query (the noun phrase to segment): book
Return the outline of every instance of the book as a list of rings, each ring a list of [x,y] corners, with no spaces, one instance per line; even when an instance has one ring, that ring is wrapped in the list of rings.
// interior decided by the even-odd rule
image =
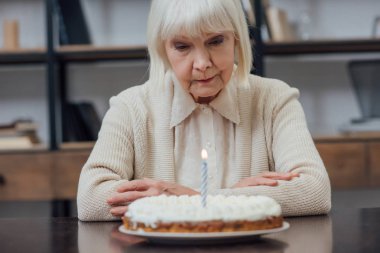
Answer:
[[[17,120],[9,124],[0,124],[0,150],[24,149],[31,148],[40,143],[40,140],[37,135],[37,131],[38,127],[36,123],[31,120]]]
[[[351,122],[344,124],[340,126],[339,130],[342,135],[353,137],[380,137],[380,118],[369,118],[367,119],[362,119],[352,120]]]
[[[283,10],[279,8],[271,6],[267,6],[265,10],[265,18],[267,25],[269,37],[271,41],[276,42],[288,42],[296,40],[296,38],[295,33],[288,20],[287,13]]]
[[[4,138],[19,137],[26,137],[34,144],[40,143],[40,140],[37,134],[37,131],[38,127],[36,123],[31,120],[17,120],[12,123],[8,124],[4,124],[0,125],[0,139]]]
[[[21,132],[36,131],[37,127],[37,124],[30,120],[17,120],[12,123],[8,124],[4,124],[0,125],[0,134],[6,132]]]
[[[81,129],[84,127],[80,125],[76,110],[75,105],[71,103],[68,103],[63,106],[63,136],[62,135],[63,142],[73,142],[80,141],[85,138],[82,137]]]
[[[247,20],[248,25],[251,26],[255,26],[256,24],[254,9],[253,1],[251,0],[241,0],[243,9],[245,13]]]
[[[346,137],[359,138],[380,138],[380,131],[364,131],[360,132],[345,132],[341,134]]]
[[[1,137],[0,140],[0,150],[4,150],[23,149],[31,148],[35,145],[34,144],[28,136],[9,136],[5,137]]]
[[[17,20],[4,20],[3,25],[3,49],[12,51],[20,49],[19,32],[19,21]]]
[[[243,10],[247,19],[247,22],[249,26],[254,27],[256,26],[256,12],[255,0],[241,0]],[[263,13],[262,18],[264,19],[262,23],[264,25],[266,24],[265,17],[265,10],[268,8],[269,4],[269,0],[261,0],[261,6]]]
[[[373,24],[372,33],[373,38],[380,38],[380,16],[376,16],[378,17],[375,17]]]
[[[98,135],[101,125],[101,121],[97,113],[93,104],[91,103],[86,102],[82,102],[77,104],[77,109],[80,117],[82,121],[89,141],[93,141],[97,139]]]
[[[66,142],[89,141],[93,141],[97,140],[98,135],[101,125],[101,121],[95,108],[93,104],[89,102],[81,102],[77,103],[70,103],[66,104],[64,112],[63,137],[63,141]]]
[[[54,0],[54,7],[58,15],[59,31],[59,39],[61,45],[74,44],[91,44],[90,36],[83,10],[80,0]]]

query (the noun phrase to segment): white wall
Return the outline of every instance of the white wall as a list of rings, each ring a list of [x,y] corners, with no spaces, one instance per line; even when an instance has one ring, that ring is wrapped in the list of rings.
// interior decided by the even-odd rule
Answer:
[[[96,45],[137,45],[146,44],[146,29],[147,19],[151,0],[81,0],[89,27],[93,42]]]
[[[372,29],[375,18],[380,15],[380,0],[364,0],[360,1],[356,0],[270,0],[271,5],[281,8],[285,10],[291,23],[299,23],[303,14],[307,13],[310,18],[310,32],[311,38],[326,38],[330,39],[337,38],[368,37],[372,36]]]
[[[313,134],[324,134],[335,133],[340,125],[352,118],[359,116],[359,110],[351,88],[345,65],[349,59],[354,58],[380,57],[379,54],[348,54],[343,56],[338,55],[317,57],[313,56],[291,57],[266,57],[266,64],[267,75],[281,79],[300,89],[301,93],[301,102],[304,107],[309,124]],[[296,20],[300,12],[312,4],[312,37],[338,37],[336,38],[370,36],[373,16],[380,15],[380,1],[376,0],[271,0],[272,4],[286,8],[291,20]],[[95,45],[126,45],[145,44],[145,29],[150,0],[82,0],[92,38]],[[140,61],[126,62],[92,64],[74,64],[69,67],[69,97],[74,100],[85,100],[90,99],[95,102],[96,107],[102,116],[107,109],[109,97],[130,86],[142,83],[146,78],[147,63]],[[0,123],[4,123],[20,117],[32,117],[41,125],[40,135],[45,141],[48,137],[47,132],[45,86],[45,73],[43,67],[29,66],[25,67],[15,66],[0,66]],[[18,17],[21,22],[21,46],[26,47],[40,47],[45,45],[44,24],[45,13],[42,0],[0,0],[0,19]],[[2,43],[2,32],[0,32],[0,43]]]
[[[24,48],[30,48],[43,47],[45,44],[45,13],[44,0],[0,0],[0,48],[3,47],[3,24],[4,20],[19,20],[19,26],[20,34],[19,38],[20,42],[20,46]]]
[[[266,75],[275,78],[280,79],[286,82],[290,85],[300,90],[300,101],[305,111],[307,121],[311,132],[314,136],[323,135],[330,135],[338,133],[340,127],[352,119],[361,117],[359,106],[353,90],[347,67],[347,64],[350,60],[367,58],[365,59],[380,58],[380,53],[371,53],[369,54],[350,54],[338,55],[314,56],[282,57],[267,57],[265,61]]]

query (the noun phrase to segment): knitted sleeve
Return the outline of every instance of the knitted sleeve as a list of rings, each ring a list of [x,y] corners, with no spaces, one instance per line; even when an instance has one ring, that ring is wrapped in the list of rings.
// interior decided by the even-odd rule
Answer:
[[[287,216],[325,214],[331,209],[331,195],[330,182],[325,168],[308,130],[303,110],[298,100],[298,91],[282,84],[275,88],[272,95],[267,98],[268,105],[264,112],[267,118],[264,122],[266,131],[267,139],[271,141],[268,145],[272,147],[272,155],[271,157],[275,171],[282,172],[294,171],[300,173],[300,177],[289,181],[279,181],[279,185],[274,187],[266,186],[259,186],[231,189],[224,189],[216,190],[213,194],[218,194],[233,195],[237,194],[254,195],[266,195],[271,197],[278,201],[282,208],[283,214]]]
[[[104,117],[101,129],[99,133],[98,139],[90,155],[88,160],[82,169],[79,181],[77,200],[78,212],[78,219],[85,221],[92,221],[111,220],[115,218],[110,214],[110,207],[106,201],[120,184],[133,177],[134,149],[131,119],[129,115],[127,107],[120,96],[111,98],[110,103],[110,108]]]

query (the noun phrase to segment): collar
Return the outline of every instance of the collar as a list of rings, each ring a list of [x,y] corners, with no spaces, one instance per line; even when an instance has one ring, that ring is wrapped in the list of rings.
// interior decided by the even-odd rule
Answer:
[[[236,82],[234,75],[231,78],[231,79],[224,89],[221,90],[219,94],[215,99],[210,102],[209,106],[216,110],[220,115],[236,124],[240,124],[240,118],[238,100]],[[175,75],[172,72],[172,80],[174,88],[174,94],[172,104],[170,127],[171,128],[175,127],[188,117],[200,104],[196,103],[193,99],[191,95],[185,90],[182,87]]]

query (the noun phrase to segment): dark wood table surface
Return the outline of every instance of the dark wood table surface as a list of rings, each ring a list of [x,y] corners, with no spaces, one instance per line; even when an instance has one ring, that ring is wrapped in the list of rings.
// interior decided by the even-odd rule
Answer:
[[[166,245],[154,244],[131,237],[117,231],[122,222],[82,222],[75,218],[32,218],[0,219],[0,253],[11,253],[23,252],[34,253],[52,252],[57,253],[63,252],[68,253],[74,252],[89,253],[113,253],[128,252],[147,253],[156,252],[169,253],[173,252],[190,253],[212,252],[217,253],[242,252],[305,252],[309,253],[316,252],[320,253],[329,252],[342,252],[346,253],[353,252],[380,252],[380,208],[364,208],[360,209],[348,208],[334,209],[329,215],[291,218],[285,218],[290,224],[290,228],[285,231],[260,237],[244,242],[233,242],[220,244],[202,245]]]

